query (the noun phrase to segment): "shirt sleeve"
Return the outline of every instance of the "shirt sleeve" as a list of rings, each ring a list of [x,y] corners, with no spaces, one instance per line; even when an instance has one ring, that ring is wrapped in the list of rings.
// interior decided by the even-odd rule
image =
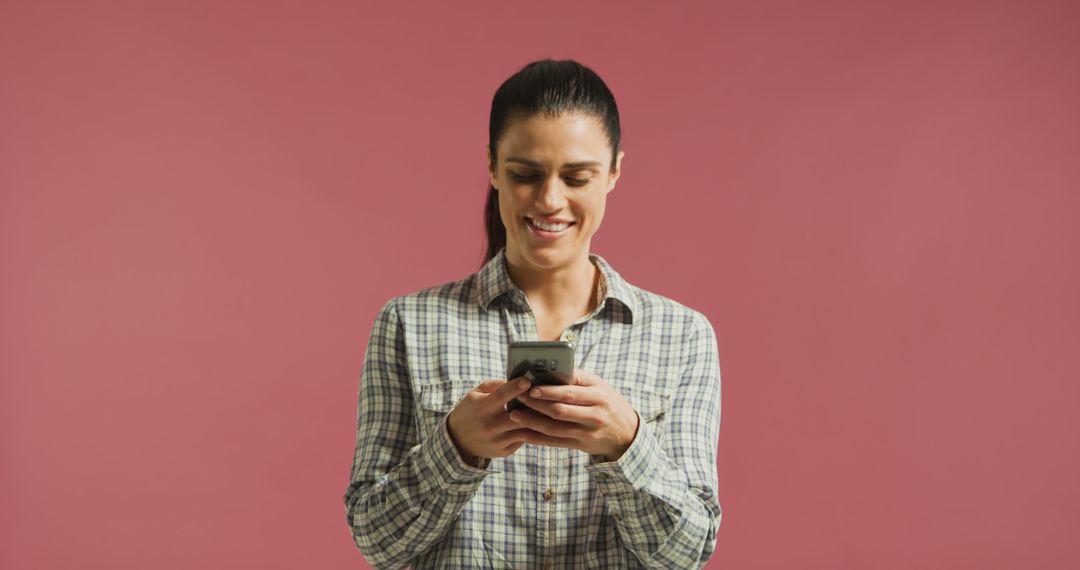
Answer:
[[[697,324],[689,338],[688,352],[669,416],[668,432],[660,445],[650,422],[640,421],[637,436],[618,461],[604,461],[602,457],[592,456],[586,470],[590,472],[615,518],[619,535],[624,545],[648,568],[701,568],[715,550],[717,532],[723,515],[717,492],[716,453],[719,433],[721,394],[719,356],[714,329],[705,316],[697,312]]]
[[[347,521],[357,548],[374,568],[401,568],[436,544],[449,530],[490,471],[466,464],[449,436],[445,416],[426,438],[419,440],[402,326],[395,298],[387,302],[378,312],[367,346],[359,383],[356,440],[353,467],[344,499]]]

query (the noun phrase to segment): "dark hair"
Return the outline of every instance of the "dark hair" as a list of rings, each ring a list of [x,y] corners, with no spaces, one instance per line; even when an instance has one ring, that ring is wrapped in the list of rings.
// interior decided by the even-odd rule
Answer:
[[[612,148],[611,171],[615,169],[621,136],[617,106],[613,95],[601,78],[589,68],[573,60],[542,59],[530,63],[501,84],[493,98],[489,123],[489,140],[492,167],[497,164],[497,145],[511,120],[540,114],[553,118],[569,112],[581,112],[600,119]],[[489,183],[484,219],[487,238],[487,248],[484,263],[493,258],[506,243],[506,230],[500,216],[497,190]]]

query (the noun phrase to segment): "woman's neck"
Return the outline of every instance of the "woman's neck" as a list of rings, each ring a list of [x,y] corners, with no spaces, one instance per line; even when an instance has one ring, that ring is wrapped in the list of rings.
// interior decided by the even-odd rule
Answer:
[[[523,290],[529,300],[530,305],[549,313],[563,314],[567,313],[586,314],[600,301],[596,297],[601,273],[586,253],[564,266],[539,268],[527,263],[513,260],[511,256],[507,257],[507,269],[510,277],[517,287]]]

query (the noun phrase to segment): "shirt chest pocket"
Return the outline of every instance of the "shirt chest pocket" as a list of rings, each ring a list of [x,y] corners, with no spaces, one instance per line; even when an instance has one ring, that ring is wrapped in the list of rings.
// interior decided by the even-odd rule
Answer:
[[[430,434],[443,418],[453,410],[461,399],[465,397],[475,386],[464,380],[448,380],[438,383],[422,386],[419,397],[419,427],[422,431],[423,436]]]
[[[668,416],[671,409],[671,399],[668,395],[652,390],[631,385],[615,387],[617,391],[627,400],[640,416],[642,421],[649,424],[657,439],[661,441],[665,434],[668,420]]]

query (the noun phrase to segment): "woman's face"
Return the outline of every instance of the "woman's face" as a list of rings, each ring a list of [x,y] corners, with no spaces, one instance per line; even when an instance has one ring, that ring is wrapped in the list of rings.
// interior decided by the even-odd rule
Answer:
[[[507,231],[507,256],[512,262],[540,268],[551,268],[568,265],[588,253],[592,235],[597,231],[603,218],[607,194],[613,189],[620,172],[624,152],[619,151],[614,172],[608,172],[611,161],[611,147],[599,120],[580,113],[571,113],[548,119],[539,115],[512,120],[498,143],[497,153],[498,163],[492,166],[490,147],[487,152],[491,185],[498,190],[500,214]],[[557,226],[544,230],[535,226],[531,220],[569,222],[568,227]]]

